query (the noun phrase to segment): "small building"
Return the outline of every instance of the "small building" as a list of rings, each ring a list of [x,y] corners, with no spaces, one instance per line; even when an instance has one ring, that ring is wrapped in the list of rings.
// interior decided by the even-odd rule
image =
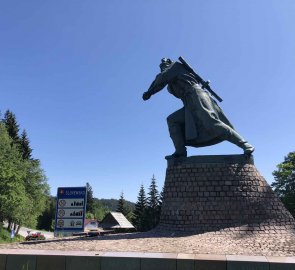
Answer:
[[[123,232],[129,231],[133,231],[136,229],[135,228],[127,219],[121,212],[109,212],[100,223],[99,226],[105,230],[113,230]]]
[[[86,231],[97,230],[99,225],[99,222],[95,219],[85,219],[84,226],[84,231]]]

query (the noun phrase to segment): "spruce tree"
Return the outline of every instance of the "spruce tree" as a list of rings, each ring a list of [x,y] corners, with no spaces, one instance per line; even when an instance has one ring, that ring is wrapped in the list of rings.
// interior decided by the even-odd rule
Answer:
[[[91,185],[88,182],[86,183],[87,197],[86,212],[90,212],[90,213],[94,214],[94,202],[93,193]]]
[[[163,201],[164,191],[164,185],[163,187],[159,197],[159,209],[161,210],[162,205]]]
[[[157,208],[159,204],[159,193],[157,187],[156,180],[154,176],[154,174],[152,177],[148,195],[149,195],[148,200],[148,206],[153,209],[157,209]]]
[[[126,209],[126,205],[124,197],[124,193],[122,192],[121,191],[120,199],[118,201],[117,212],[121,212],[124,216],[127,216],[129,212],[127,208]]]
[[[30,142],[28,138],[26,130],[23,130],[22,135],[21,133],[20,144],[20,148],[23,159],[27,159],[27,160],[31,159],[31,156],[32,150],[30,146]]]
[[[156,180],[154,176],[155,175],[153,175],[149,189],[149,193],[148,194],[149,196],[147,200],[148,204],[148,217],[149,229],[151,229],[155,227],[158,224],[160,215],[159,206],[159,193],[157,187]]]
[[[5,124],[8,134],[12,140],[13,144],[18,145],[19,145],[20,141],[19,134],[19,126],[17,122],[15,114],[9,110],[7,110],[4,115],[3,123]]]
[[[138,196],[137,201],[135,205],[134,215],[132,220],[134,225],[138,231],[144,231],[147,227],[147,201],[145,192],[144,187],[145,186],[141,185]]]

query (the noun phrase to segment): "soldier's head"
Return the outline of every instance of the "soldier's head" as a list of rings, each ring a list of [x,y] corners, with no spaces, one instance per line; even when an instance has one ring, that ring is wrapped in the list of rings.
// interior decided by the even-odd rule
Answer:
[[[161,62],[159,66],[161,70],[161,72],[165,71],[173,62],[171,59],[167,58],[163,58],[162,57]]]

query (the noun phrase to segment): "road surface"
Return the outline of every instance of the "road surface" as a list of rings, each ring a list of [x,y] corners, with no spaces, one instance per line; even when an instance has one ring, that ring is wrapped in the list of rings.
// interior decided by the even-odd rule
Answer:
[[[55,237],[54,236],[53,232],[42,231],[28,228],[24,227],[21,227],[19,231],[19,235],[24,236],[22,237],[26,237],[28,235],[28,231],[31,232],[40,232],[44,235],[46,239],[50,239]],[[6,227],[7,229],[8,224],[7,222],[3,222],[5,228]]]

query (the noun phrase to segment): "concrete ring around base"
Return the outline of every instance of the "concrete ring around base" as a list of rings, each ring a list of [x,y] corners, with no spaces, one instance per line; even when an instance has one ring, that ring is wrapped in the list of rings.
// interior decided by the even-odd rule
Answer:
[[[80,251],[35,250],[15,249],[2,249],[0,252],[0,270],[13,270],[17,269],[34,270],[74,270],[78,269],[97,270],[200,270],[232,270],[236,269],[243,270],[253,269],[264,270],[295,270],[295,257],[282,257],[260,256],[224,255],[194,254],[170,253],[125,252],[102,252]]]

